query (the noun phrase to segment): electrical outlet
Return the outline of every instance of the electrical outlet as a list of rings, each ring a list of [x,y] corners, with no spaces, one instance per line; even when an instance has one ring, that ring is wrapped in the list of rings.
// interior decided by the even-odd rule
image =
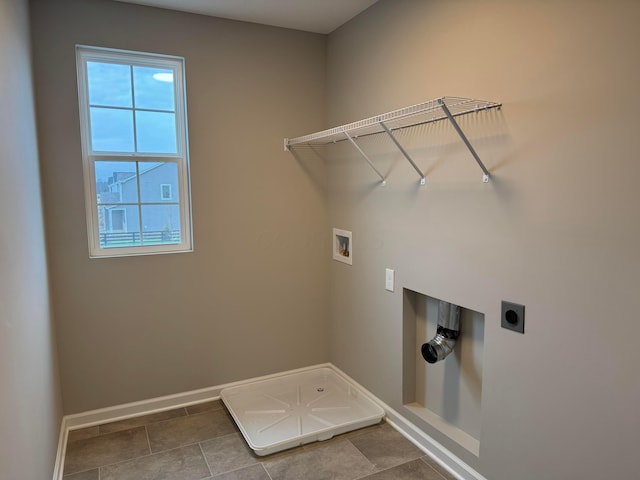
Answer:
[[[395,273],[393,269],[388,269],[387,267],[385,274],[385,289],[391,292],[395,291],[394,290],[394,287]]]
[[[502,301],[501,308],[501,327],[515,331],[524,334],[525,306],[523,305],[505,301]]]

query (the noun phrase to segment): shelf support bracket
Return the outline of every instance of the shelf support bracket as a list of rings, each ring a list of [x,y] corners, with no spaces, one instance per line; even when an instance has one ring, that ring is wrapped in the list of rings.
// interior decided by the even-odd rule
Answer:
[[[379,123],[387,134],[389,136],[396,146],[416,171],[420,177],[420,185],[425,185],[426,181],[424,174],[423,174],[415,163],[393,134],[390,129],[386,126],[384,122],[379,122]]]
[[[486,183],[488,182],[490,174],[485,166],[472,146],[457,122],[442,99],[438,99],[440,106],[450,122],[482,170],[484,174],[483,177],[483,182]]]
[[[354,140],[347,132],[343,132],[345,136],[349,141],[357,150],[367,162],[369,165],[382,180],[382,186],[386,185],[386,179],[378,169],[374,166],[372,162],[362,149],[360,148]]]

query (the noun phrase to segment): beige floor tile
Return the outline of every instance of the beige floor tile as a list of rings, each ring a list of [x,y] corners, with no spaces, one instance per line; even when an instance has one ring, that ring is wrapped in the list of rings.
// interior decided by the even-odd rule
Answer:
[[[199,446],[196,444],[151,455],[114,465],[107,466],[100,469],[100,480],[199,480],[208,477],[210,473]]]
[[[137,428],[76,441],[67,445],[64,470],[65,474],[80,472],[101,466],[132,459],[150,453],[146,432],[144,427]]]
[[[174,418],[187,415],[184,408],[180,408],[136,417],[119,421],[103,424],[99,426],[100,434],[112,433],[115,432],[129,429],[144,425]]]
[[[385,423],[341,435],[325,442],[316,442],[260,458],[249,448],[222,402],[211,401],[184,408],[69,432],[64,480],[303,480],[455,480],[450,475],[389,425]]]
[[[227,472],[258,463],[258,459],[247,445],[239,433],[234,433],[201,443],[201,446],[213,476],[222,473]]]
[[[214,476],[211,480],[271,480],[271,479],[261,464],[256,464],[248,467]]]
[[[274,460],[269,460],[267,456],[262,462],[272,480],[324,480],[328,479],[335,480],[351,480],[362,477],[369,473],[374,473],[375,467],[347,440],[339,442],[334,442],[309,450],[301,449],[293,454]]]
[[[219,410],[224,408],[222,402],[219,400],[213,400],[215,401],[210,401],[198,404],[193,405],[186,407],[187,413],[190,415],[206,412],[206,411]]]
[[[157,452],[208,440],[232,433],[236,431],[235,426],[225,410],[217,410],[199,414],[186,416],[147,425],[148,434],[152,452]]]
[[[439,472],[445,480],[456,480],[455,477],[450,474],[434,460],[432,459],[428,456],[425,456],[420,459],[423,461],[433,468],[435,470]]]
[[[68,436],[67,442],[72,443],[76,441],[91,438],[99,435],[99,426],[90,427],[79,429],[69,431]]]
[[[99,480],[99,470],[97,469],[87,471],[78,473],[64,476],[62,480]]]
[[[393,467],[363,478],[360,480],[443,480],[442,476],[428,465],[424,462],[418,459]]]
[[[388,425],[382,427],[351,438],[350,440],[370,462],[374,464],[378,470],[386,469],[424,456],[424,453],[398,432]]]

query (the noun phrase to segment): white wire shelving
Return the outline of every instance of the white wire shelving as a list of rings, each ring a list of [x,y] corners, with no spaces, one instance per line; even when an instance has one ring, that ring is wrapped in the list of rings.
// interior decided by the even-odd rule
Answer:
[[[386,184],[386,179],[356,142],[356,139],[370,135],[387,134],[399,150],[420,176],[420,184],[425,185],[425,177],[406,150],[402,146],[394,134],[395,131],[439,121],[447,119],[451,124],[483,172],[483,182],[488,182],[490,174],[456,120],[456,117],[495,108],[500,108],[501,104],[497,102],[459,97],[445,96],[425,102],[322,131],[299,137],[284,140],[284,149],[288,151],[297,146],[321,146],[344,141],[349,141],[381,179],[382,184]]]

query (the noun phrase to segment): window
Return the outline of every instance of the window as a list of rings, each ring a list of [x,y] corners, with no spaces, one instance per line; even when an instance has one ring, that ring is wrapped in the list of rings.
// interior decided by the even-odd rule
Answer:
[[[164,200],[171,200],[172,197],[171,192],[172,192],[171,188],[171,184],[162,184],[160,185],[161,191],[161,199]]]
[[[110,211],[110,229],[115,232],[126,232],[126,210],[123,208],[112,208]]]
[[[104,257],[192,251],[188,150],[186,128],[186,101],[183,58],[82,46],[77,46],[77,63],[81,132],[89,247],[90,257]]]

